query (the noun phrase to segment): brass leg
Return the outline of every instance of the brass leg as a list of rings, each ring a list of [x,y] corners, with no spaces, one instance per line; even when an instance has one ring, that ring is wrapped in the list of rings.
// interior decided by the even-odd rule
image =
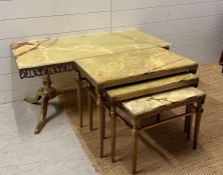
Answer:
[[[111,132],[110,130],[111,134],[111,161],[114,162],[115,162],[116,148],[116,120],[117,118],[114,107],[112,107],[110,112],[111,118]]]
[[[133,150],[132,165],[132,173],[135,174],[137,169],[137,155],[138,141],[138,134],[139,134],[137,130],[133,129],[132,131],[133,137]]]
[[[88,92],[88,101],[89,115],[89,127],[90,131],[93,130],[93,107],[92,98],[89,91]]]
[[[39,134],[44,126],[46,122],[47,109],[48,105],[48,100],[49,100],[47,95],[45,96],[43,96],[41,107],[41,113],[40,120],[36,128],[34,133],[37,134]]]
[[[188,119],[187,123],[188,121],[187,132],[187,138],[189,141],[191,134],[192,122],[193,118],[193,114],[192,113],[189,117],[188,115]],[[189,109],[187,109],[189,113],[190,111],[191,113],[191,108],[189,104],[187,108]]]
[[[78,105],[78,109],[80,120],[80,126],[82,129],[83,125],[83,116],[82,111],[83,113],[82,106],[82,96],[81,81],[80,76],[77,72],[76,78],[77,86],[77,93]]]
[[[41,101],[42,95],[42,90],[43,92],[42,88],[41,88],[37,90],[36,95],[36,96],[32,98],[33,97],[27,97],[24,99],[25,101],[30,103],[33,104],[37,103],[40,99]]]
[[[189,117],[188,116],[185,117],[184,127],[184,131],[186,134],[188,129],[188,125]],[[189,108],[187,104],[186,106],[186,112],[190,111],[189,110]]]
[[[202,106],[202,105],[200,102],[197,107],[196,115],[195,126],[194,136],[193,149],[197,149],[197,144],[199,132],[200,126],[201,116],[203,111]]]
[[[188,124],[188,117],[185,117],[184,126],[184,132],[186,133],[187,132]]]
[[[160,114],[157,114],[156,117],[156,121],[159,122],[160,122]]]
[[[105,112],[105,108],[103,105],[102,109],[102,113],[103,117],[102,116],[103,122],[102,120],[103,124],[102,126],[103,126],[102,130],[103,128],[103,141],[106,137],[106,132],[105,131],[106,125]]]
[[[102,103],[102,101],[100,95],[98,95],[97,98],[96,102],[97,106],[97,110],[99,117],[100,122],[99,123],[99,138],[100,136],[99,142],[100,140],[99,147],[99,157],[101,158],[103,157],[104,147],[104,119],[105,121],[104,116],[105,118],[104,113],[104,109],[103,109],[104,107]]]

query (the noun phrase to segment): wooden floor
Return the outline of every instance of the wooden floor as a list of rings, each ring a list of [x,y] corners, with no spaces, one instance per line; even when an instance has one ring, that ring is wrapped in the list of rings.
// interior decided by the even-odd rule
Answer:
[[[186,136],[183,132],[183,119],[178,120],[149,130],[143,134],[139,147],[138,169],[140,174],[154,174],[161,175],[165,174],[169,175],[190,174],[208,174],[223,174],[223,93],[223,77],[221,73],[221,67],[215,64],[206,65],[200,66],[199,71],[200,81],[199,88],[207,93],[207,99],[204,108],[205,112],[202,118],[198,149],[196,151],[192,150],[192,141],[187,141]],[[88,130],[88,122],[85,109],[85,127],[82,129],[79,128],[78,121],[77,110],[74,103],[75,94],[66,96],[63,96],[61,100],[68,115],[72,126],[89,158],[97,170],[99,174],[114,175],[121,175],[130,174],[131,170],[131,137],[129,129],[120,121],[118,123],[117,163],[111,163],[109,155],[110,148],[109,143],[109,139],[106,140],[105,149],[105,153],[106,157],[102,159],[98,158],[98,128],[91,132]],[[97,118],[95,116],[95,127],[97,127]],[[107,129],[107,136],[109,136],[109,129]],[[109,119],[107,119],[107,125],[109,125]]]

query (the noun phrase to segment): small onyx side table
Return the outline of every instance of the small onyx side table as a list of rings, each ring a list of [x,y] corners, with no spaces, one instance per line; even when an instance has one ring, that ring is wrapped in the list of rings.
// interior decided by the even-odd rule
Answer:
[[[139,49],[148,49],[156,47],[162,47],[168,49],[171,44],[153,36],[144,33],[138,30],[127,30],[127,31],[107,33],[88,36],[75,36],[56,39],[47,39],[38,41],[26,42],[20,42],[12,44],[11,48],[17,64],[21,78],[31,78],[37,76],[43,76],[43,85],[37,92],[35,98],[25,98],[26,101],[33,104],[42,99],[41,108],[41,114],[39,122],[35,130],[35,134],[40,133],[46,122],[48,101],[60,94],[74,90],[74,88],[62,89],[57,89],[52,86],[52,82],[50,78],[51,74],[59,73],[67,71],[75,71],[74,62],[76,60],[88,58],[102,55],[104,56]],[[80,95],[81,87],[79,82],[78,84],[77,90]],[[79,110],[81,116],[82,114],[82,109],[80,101],[79,103]],[[82,80],[77,71],[77,82]]]

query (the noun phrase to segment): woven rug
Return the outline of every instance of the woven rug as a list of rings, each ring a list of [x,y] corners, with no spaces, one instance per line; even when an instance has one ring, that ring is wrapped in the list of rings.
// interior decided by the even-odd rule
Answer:
[[[165,174],[170,175],[175,174],[179,175],[188,174],[223,174],[223,92],[223,77],[221,73],[221,67],[216,64],[201,65],[198,72],[200,79],[199,88],[207,93],[207,98],[204,107],[205,112],[202,117],[198,149],[196,150],[192,150],[192,140],[186,140],[186,136],[183,132],[183,119],[176,120],[172,122],[151,129],[145,132],[139,142],[138,161],[138,165],[137,169],[139,174],[149,174],[160,175]],[[105,139],[105,158],[98,158],[98,147],[99,137],[97,116],[94,117],[94,130],[90,132],[87,115],[87,105],[84,105],[84,126],[81,130],[79,127],[79,121],[77,111],[76,93],[61,96],[61,101],[68,116],[75,133],[78,137],[86,153],[99,174],[114,175],[120,175],[131,174],[131,153],[132,143],[130,131],[122,121],[118,120],[117,135],[117,160],[115,163],[111,163],[110,158],[110,143],[109,139]],[[109,137],[109,117],[107,117],[106,125],[107,125],[106,135]]]

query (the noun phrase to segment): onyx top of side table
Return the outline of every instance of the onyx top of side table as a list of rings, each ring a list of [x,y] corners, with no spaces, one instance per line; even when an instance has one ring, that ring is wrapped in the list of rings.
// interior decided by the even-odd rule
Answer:
[[[42,98],[42,102],[41,115],[39,123],[36,128],[35,133],[37,134],[41,131],[44,126],[46,122],[47,106],[49,100],[53,98],[62,93],[71,91],[73,89],[60,90],[55,88],[51,86],[52,83],[50,78],[50,74],[58,73],[62,72],[75,70],[74,67],[74,60],[88,58],[96,56],[104,55],[108,55],[112,54],[131,50],[142,49],[157,47],[161,47],[168,48],[171,44],[153,36],[144,33],[137,30],[127,30],[129,31],[116,32],[85,36],[72,36],[56,39],[46,39],[37,41],[33,41],[17,42],[12,44],[11,47],[13,54],[15,57],[19,72],[21,78],[29,78],[37,76],[44,76],[44,87],[40,88],[37,92],[35,98],[26,98],[25,100],[31,103],[35,103]]]
[[[74,65],[75,69],[79,72],[80,76],[88,80],[90,84],[95,90],[96,101],[98,113],[100,121],[100,146],[99,153],[100,157],[103,157],[103,150],[104,126],[105,120],[103,102],[103,94],[105,89],[130,83],[138,82],[139,81],[152,79],[184,72],[190,72],[195,73],[197,70],[198,64],[195,62],[162,48],[158,48],[142,49],[132,51],[128,51],[111,55],[101,56],[94,57],[76,60],[74,61]],[[82,115],[80,115],[81,120],[79,121],[82,127]],[[81,111],[83,109],[78,109]]]
[[[102,89],[134,82],[139,81],[151,79],[173,74],[184,72],[196,72],[198,65],[197,63],[191,60],[181,56],[162,48],[157,47],[155,48],[145,49],[141,49],[137,50],[124,52],[110,55],[94,57],[76,60],[74,62],[75,69],[79,71],[82,75],[84,77],[88,79],[92,85],[98,89]]]

